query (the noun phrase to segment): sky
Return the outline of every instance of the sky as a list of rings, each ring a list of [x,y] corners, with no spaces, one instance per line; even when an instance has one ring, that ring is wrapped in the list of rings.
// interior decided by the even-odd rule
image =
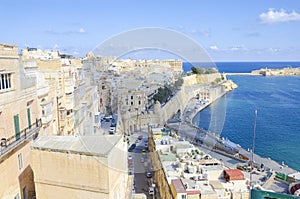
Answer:
[[[135,0],[122,1],[118,0],[103,1],[89,0],[78,0],[74,1],[68,0],[28,0],[24,1],[12,0],[1,0],[0,7],[0,23],[1,31],[0,43],[14,44],[20,48],[33,47],[44,49],[58,50],[63,53],[71,54],[78,57],[83,56],[89,51],[93,50],[96,46],[114,36],[134,29],[148,27],[157,27],[176,31],[197,42],[208,54],[213,61],[300,61],[300,44],[299,40],[300,30],[300,2],[296,0],[270,0],[266,1],[256,0],[247,1],[235,0],[202,0],[186,1],[166,0],[162,1],[154,0],[149,1]],[[168,58],[168,53],[164,53],[165,58]]]

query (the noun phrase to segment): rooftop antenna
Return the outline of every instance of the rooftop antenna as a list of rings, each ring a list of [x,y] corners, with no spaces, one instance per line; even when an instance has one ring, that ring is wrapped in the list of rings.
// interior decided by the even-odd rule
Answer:
[[[253,139],[252,145],[251,160],[251,165],[250,180],[250,185],[251,187],[252,177],[252,173],[254,162],[254,150],[255,146],[256,130],[256,124],[257,114],[257,110],[255,110],[254,119],[254,124]]]

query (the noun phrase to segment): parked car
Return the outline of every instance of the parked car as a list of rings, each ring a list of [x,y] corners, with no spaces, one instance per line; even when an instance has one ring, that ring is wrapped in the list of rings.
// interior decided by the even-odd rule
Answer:
[[[116,127],[116,122],[114,120],[112,121],[110,126],[112,127]]]
[[[139,135],[138,138],[140,140],[142,140],[143,139],[143,135]]]
[[[109,134],[114,134],[115,132],[115,127],[110,127],[109,132]]]
[[[135,149],[136,145],[137,144],[133,144],[129,147],[128,152],[131,152]]]
[[[147,178],[151,178],[152,177],[152,173],[151,172],[147,172],[146,174]]]
[[[109,116],[105,116],[104,119],[107,123],[108,122],[112,120],[113,119],[112,115],[107,115]]]
[[[146,149],[143,149],[142,152],[143,155],[147,154],[146,153]]]
[[[154,187],[149,187],[149,195],[154,195]]]
[[[131,166],[133,165],[133,160],[131,155],[129,155],[128,158],[128,165]]]
[[[129,175],[133,175],[133,168],[131,168],[128,170],[129,174]]]

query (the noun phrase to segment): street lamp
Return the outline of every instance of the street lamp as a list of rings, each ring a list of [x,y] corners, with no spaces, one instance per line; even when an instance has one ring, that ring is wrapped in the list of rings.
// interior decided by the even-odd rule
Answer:
[[[136,125],[136,131],[138,127],[138,107],[135,107],[135,109],[137,112]]]
[[[252,148],[251,165],[250,180],[250,185],[251,187],[252,177],[252,173],[254,162],[254,150],[255,146],[256,130],[256,124],[257,114],[257,110],[255,110],[254,119],[254,126],[253,137]]]

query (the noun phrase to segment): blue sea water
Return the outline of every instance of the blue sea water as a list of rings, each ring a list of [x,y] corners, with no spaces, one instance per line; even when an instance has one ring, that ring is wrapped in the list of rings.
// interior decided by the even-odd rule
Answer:
[[[200,127],[214,131],[218,131],[221,127],[221,136],[226,137],[230,140],[241,145],[244,149],[252,148],[252,143],[254,123],[254,111],[258,110],[255,148],[255,152],[264,157],[269,157],[280,163],[284,161],[286,165],[300,171],[300,81],[300,77],[274,77],[252,76],[230,76],[228,78],[233,80],[239,87],[218,100],[210,106],[202,111],[196,116],[194,121]],[[279,68],[289,66],[300,66],[300,62],[272,62],[271,64],[266,62],[240,62],[226,63],[216,63],[220,72],[249,72],[254,69],[258,69],[263,67],[274,68]],[[222,119],[215,120],[212,118],[220,118],[220,114]],[[215,125],[216,122],[220,124]]]
[[[245,73],[253,71],[251,70],[256,70],[262,68],[273,68],[294,67],[300,67],[300,62],[225,62],[205,63],[198,62],[194,63],[190,63],[186,62],[184,63],[183,64],[183,69],[185,72],[190,71],[192,66],[197,67],[202,67],[206,68],[217,67],[220,73],[221,72],[234,72]]]

